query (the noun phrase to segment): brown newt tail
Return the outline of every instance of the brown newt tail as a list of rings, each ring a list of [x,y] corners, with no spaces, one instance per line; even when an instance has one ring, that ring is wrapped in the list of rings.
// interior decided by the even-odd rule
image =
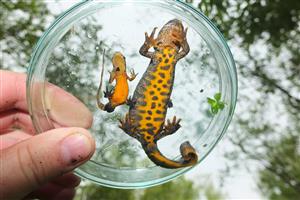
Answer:
[[[134,80],[137,75],[137,73],[136,75],[132,69],[131,72],[131,76],[129,77],[126,72],[126,62],[125,58],[120,52],[116,52],[113,56],[112,61],[113,65],[113,69],[110,73],[109,83],[111,84],[115,79],[116,81],[115,87],[111,90],[110,89],[109,91],[107,86],[105,93],[104,91],[104,97],[108,98],[109,102],[105,104],[100,101],[100,93],[102,86],[103,79],[104,65],[104,57],[105,51],[103,52],[102,65],[101,78],[97,93],[97,104],[99,108],[99,109],[104,110],[108,112],[113,112],[117,106],[121,105],[126,103],[128,95],[129,89],[127,80],[131,81]]]
[[[166,119],[167,110],[172,104],[170,98],[173,87],[175,75],[175,67],[177,62],[188,54],[189,48],[186,38],[187,29],[184,28],[180,20],[174,19],[165,24],[155,40],[154,37],[156,28],[155,27],[150,36],[145,32],[145,41],[140,50],[140,54],[151,59],[150,64],[140,80],[135,90],[133,95],[130,109],[124,120],[120,120],[120,128],[130,136],[135,138],[141,143],[143,148],[150,159],[156,164],[162,167],[169,168],[177,168],[191,166],[197,163],[198,157],[196,152],[189,142],[185,142],[181,145],[180,149],[182,157],[178,160],[171,160],[162,155],[157,146],[157,141],[164,137],[175,133],[180,127],[180,119],[173,118],[172,122]],[[154,48],[154,52],[148,51],[152,47]]]

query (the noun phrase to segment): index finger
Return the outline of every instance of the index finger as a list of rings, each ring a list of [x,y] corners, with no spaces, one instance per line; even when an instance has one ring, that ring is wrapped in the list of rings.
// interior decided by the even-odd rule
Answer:
[[[56,86],[51,84],[47,84],[46,88],[45,97],[46,106],[49,111],[49,115],[52,121],[62,126],[74,126],[88,128],[92,125],[92,114],[85,105],[72,95],[63,90]],[[26,97],[26,75],[18,73],[0,70],[0,112],[7,110],[16,109],[28,112]]]
[[[2,111],[9,110],[14,108],[19,109],[23,111],[28,111],[27,107],[26,98],[26,78],[23,74],[0,70],[0,112]]]

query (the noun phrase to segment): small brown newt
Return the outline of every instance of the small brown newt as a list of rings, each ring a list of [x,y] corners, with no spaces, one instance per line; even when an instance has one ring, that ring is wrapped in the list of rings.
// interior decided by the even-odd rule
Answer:
[[[182,157],[178,160],[171,160],[162,155],[157,146],[157,141],[166,136],[173,134],[181,127],[180,123],[181,119],[177,119],[175,115],[171,121],[169,120],[165,121],[168,107],[170,106],[170,98],[173,87],[175,72],[175,66],[178,61],[187,55],[190,49],[186,37],[187,29],[184,28],[180,20],[174,19],[165,24],[160,31],[156,39],[154,39],[156,29],[155,27],[150,36],[145,32],[145,41],[140,50],[140,54],[151,59],[149,66],[138,84],[130,101],[129,113],[127,113],[124,120],[120,120],[120,128],[129,135],[135,138],[141,143],[144,150],[147,155],[156,165],[167,168],[177,168],[191,166],[197,163],[198,157],[195,150],[188,141],[181,144],[180,149]],[[154,48],[154,52],[148,51],[152,47]]]
[[[112,60],[113,68],[113,69],[110,73],[109,83],[111,84],[115,79],[116,81],[115,87],[111,90],[110,89],[109,91],[107,86],[105,93],[104,91],[104,97],[108,98],[109,102],[107,104],[103,104],[100,100],[100,93],[102,85],[103,78],[104,62],[104,55],[103,58],[103,63],[100,83],[97,94],[97,104],[100,109],[109,112],[113,112],[116,107],[120,105],[125,104],[127,100],[129,91],[128,80],[130,81],[134,80],[137,75],[132,69],[130,73],[131,75],[132,76],[128,76],[126,72],[126,60],[124,56],[119,52],[114,53]]]

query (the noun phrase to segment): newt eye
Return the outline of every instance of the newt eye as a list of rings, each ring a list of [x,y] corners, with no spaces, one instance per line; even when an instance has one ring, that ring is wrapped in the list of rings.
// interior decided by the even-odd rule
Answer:
[[[162,42],[158,42],[157,45],[163,44],[162,43]]]

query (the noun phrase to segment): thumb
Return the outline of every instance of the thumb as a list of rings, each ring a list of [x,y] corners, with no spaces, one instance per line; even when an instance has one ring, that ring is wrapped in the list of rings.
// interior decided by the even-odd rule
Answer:
[[[1,151],[0,158],[1,169],[0,178],[0,199],[20,199],[43,184],[63,174],[72,170],[86,161],[91,157],[95,149],[95,143],[88,131],[82,128],[61,128],[59,129],[54,129],[32,137],[15,145]]]

